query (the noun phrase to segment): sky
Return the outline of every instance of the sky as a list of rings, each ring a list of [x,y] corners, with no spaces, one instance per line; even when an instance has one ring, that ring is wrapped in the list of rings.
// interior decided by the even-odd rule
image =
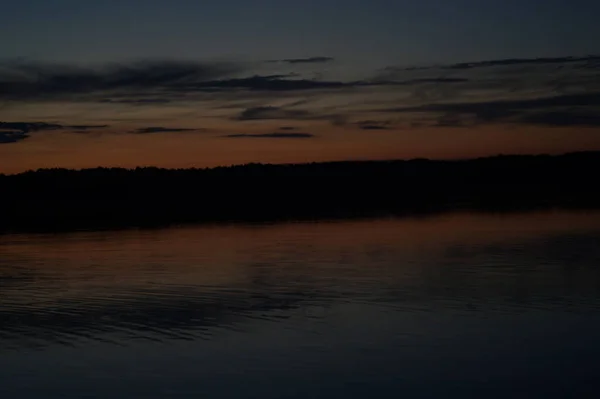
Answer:
[[[79,168],[101,166],[203,167],[254,162],[299,162],[354,159],[439,158],[451,159],[510,153],[552,153],[600,149],[600,23],[600,2],[593,0],[557,0],[535,1],[509,0],[361,0],[277,1],[107,0],[95,2],[67,0],[0,1],[0,174],[49,167]]]

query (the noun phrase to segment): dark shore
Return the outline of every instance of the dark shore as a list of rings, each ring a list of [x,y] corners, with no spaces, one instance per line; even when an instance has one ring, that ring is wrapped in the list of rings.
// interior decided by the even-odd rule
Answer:
[[[597,175],[600,170],[600,152],[579,152],[561,155],[502,156],[456,161],[436,161],[423,159],[384,161],[357,161],[283,165],[253,164],[206,169],[114,168],[98,168],[81,170],[45,169],[13,175],[0,175],[0,232],[60,231],[134,227],[155,227],[186,223],[245,222],[264,222],[286,220],[307,220],[425,214],[462,210],[504,212],[555,208],[572,209],[600,209],[600,186]]]

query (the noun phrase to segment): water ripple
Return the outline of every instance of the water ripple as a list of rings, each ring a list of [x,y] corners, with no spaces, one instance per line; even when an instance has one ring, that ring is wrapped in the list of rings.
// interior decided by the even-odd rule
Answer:
[[[561,222],[554,227],[525,234],[521,220],[503,229],[489,222],[483,225],[490,230],[484,235],[479,222],[468,233],[455,237],[466,226],[453,222],[451,230],[441,221],[423,221],[408,225],[404,222],[388,220],[366,224],[301,225],[295,230],[286,225],[253,230],[227,228],[208,234],[201,228],[144,232],[89,234],[62,236],[4,238],[0,243],[3,259],[0,265],[0,345],[5,350],[54,346],[82,346],[93,342],[126,346],[142,341],[157,342],[208,340],[227,332],[244,333],[260,325],[281,325],[285,328],[308,331],[316,324],[344,318],[339,309],[373,308],[380,314],[439,314],[449,312],[476,317],[533,312],[589,313],[600,310],[600,234],[594,224],[576,229]],[[453,232],[455,236],[434,234],[445,230]]]

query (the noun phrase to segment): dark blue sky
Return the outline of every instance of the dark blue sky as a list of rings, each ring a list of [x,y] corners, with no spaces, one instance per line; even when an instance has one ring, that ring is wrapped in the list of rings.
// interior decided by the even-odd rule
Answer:
[[[43,167],[76,167],[157,165],[171,167],[210,166],[252,162],[299,162],[342,159],[459,158],[507,153],[548,153],[600,149],[600,0],[124,0],[0,0],[0,173]]]
[[[110,0],[97,1],[65,0],[1,0],[0,46],[3,58],[25,57],[29,59],[63,61],[111,61],[138,58],[157,57],[202,59],[218,57],[241,57],[253,59],[299,57],[321,55],[369,65],[382,64],[449,62],[495,58],[581,55],[599,52],[600,23],[600,2],[596,0],[368,0],[306,0],[302,1],[268,0],[231,0],[209,1],[183,0]]]

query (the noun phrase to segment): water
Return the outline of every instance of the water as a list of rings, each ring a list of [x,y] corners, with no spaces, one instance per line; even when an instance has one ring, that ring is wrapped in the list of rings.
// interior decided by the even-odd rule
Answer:
[[[600,340],[600,212],[557,212],[503,215],[453,214],[424,218],[296,223],[255,226],[219,226],[42,235],[0,235],[0,398],[533,398],[597,397],[600,387],[597,377]]]

